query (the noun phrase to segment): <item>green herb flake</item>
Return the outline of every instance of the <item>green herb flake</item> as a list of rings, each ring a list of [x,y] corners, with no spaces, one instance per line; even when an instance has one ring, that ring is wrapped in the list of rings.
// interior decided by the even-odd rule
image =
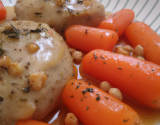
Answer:
[[[106,97],[104,98],[108,100],[110,98]]]
[[[42,15],[42,13],[36,12],[35,15]]]
[[[86,91],[89,92],[93,93],[93,88],[86,88]]]
[[[29,93],[30,89],[30,86],[26,88],[23,88],[23,92],[25,93]]]
[[[86,110],[90,109],[89,108],[88,106]]]
[[[80,100],[83,101],[83,99]]]
[[[3,46],[3,42],[2,43],[1,41],[0,46]]]
[[[156,100],[154,100],[153,103],[154,104],[158,101]]]
[[[22,101],[27,101],[27,99],[19,99]]]
[[[128,119],[124,120],[126,119],[123,120],[124,123],[128,121],[130,120]]]
[[[0,96],[0,102],[2,102],[4,100],[3,97]]]
[[[154,67],[153,69],[152,67],[152,71],[155,71]]]
[[[74,11],[71,9],[67,8],[69,14],[72,15]]]
[[[88,83],[89,87],[91,84],[92,83]]]
[[[76,74],[72,74],[73,78],[75,75]]]
[[[98,58],[94,52],[94,58],[97,59]]]
[[[71,83],[72,86],[74,83]]]
[[[57,13],[61,13],[60,9],[59,11],[58,9]]]
[[[100,98],[99,94],[95,94],[99,97],[96,97],[96,100],[99,101],[100,99]]]
[[[118,29],[116,27],[116,32],[118,32]]]
[[[114,14],[112,17],[116,16],[118,14]]]
[[[82,91],[83,96],[86,92],[90,92],[93,93],[93,88],[86,88],[86,90]]]
[[[83,93],[82,94],[84,95],[87,91],[85,90],[81,92]]]
[[[0,50],[0,58],[5,52],[1,47]]]
[[[34,30],[30,30],[30,32],[35,33],[40,33],[41,31],[42,30],[38,28]]]
[[[83,4],[83,1],[77,1],[77,4]]]
[[[120,70],[122,70],[122,68],[117,68]]]
[[[73,98],[73,96],[72,94],[70,98]]]
[[[77,89],[81,86],[79,85],[75,88]]]
[[[86,29],[85,33],[88,34],[88,30]]]
[[[17,38],[18,39],[19,38],[19,34],[20,34],[19,30],[17,30],[11,23],[11,27],[15,30],[14,31],[10,31],[12,30],[8,31],[9,36],[7,37],[12,38]]]

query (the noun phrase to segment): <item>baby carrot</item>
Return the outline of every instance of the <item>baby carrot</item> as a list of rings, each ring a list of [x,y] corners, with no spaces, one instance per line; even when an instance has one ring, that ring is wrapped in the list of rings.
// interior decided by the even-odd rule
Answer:
[[[83,58],[82,63],[82,68],[85,72],[94,77],[98,79],[103,81],[107,81],[114,87],[119,88],[122,92],[131,97],[142,104],[143,104],[149,107],[157,109],[160,109],[160,66],[155,64],[151,62],[145,61],[131,57],[118,54],[107,51],[99,50],[94,50],[89,53]]]
[[[133,22],[135,15],[134,11],[130,9],[123,9],[109,16],[109,18],[105,19],[107,20],[102,21],[98,27],[99,28],[112,30],[116,32],[117,32],[118,36],[120,37],[123,33],[125,29],[126,29],[129,24]]]
[[[73,79],[66,86],[63,92],[62,97],[64,103],[69,110],[85,125],[139,125],[140,123],[140,119],[137,113],[131,108],[130,107],[114,97],[113,97],[107,93],[96,87],[81,80]]]
[[[0,20],[5,19],[6,15],[6,10],[1,0],[0,3]]]
[[[81,51],[88,52],[94,49],[102,49],[110,51],[113,51],[115,45],[118,40],[118,36],[117,35],[114,31],[101,29],[84,26],[78,25],[74,25],[70,27],[65,31],[66,42],[71,46],[76,49],[83,50]]]
[[[46,123],[40,121],[32,120],[26,119],[28,120],[20,120],[20,121],[15,124],[17,125],[48,125],[50,124]]]
[[[125,34],[131,43],[135,46],[137,46],[139,43],[142,47],[143,45],[145,59],[152,62],[160,65],[160,57],[159,59],[160,51],[160,36],[155,32],[147,25],[141,22],[136,22],[138,23],[133,23],[126,28],[125,33]]]

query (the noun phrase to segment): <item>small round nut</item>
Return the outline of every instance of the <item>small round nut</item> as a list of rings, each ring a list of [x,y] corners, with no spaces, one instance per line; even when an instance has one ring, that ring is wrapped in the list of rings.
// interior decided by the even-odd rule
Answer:
[[[73,58],[77,61],[81,61],[83,58],[83,53],[80,51],[74,51],[72,57],[73,55]]]
[[[137,45],[134,49],[134,53],[136,56],[137,57],[138,56],[142,56],[143,58],[144,54],[143,47],[141,45]]]
[[[108,93],[113,96],[122,101],[122,95],[121,91],[117,88],[111,88]]]
[[[65,118],[65,125],[79,125],[78,119],[76,117],[73,113],[68,113],[66,117]]]
[[[134,50],[131,46],[127,45],[123,46],[117,46],[114,51],[116,53],[124,55],[131,56],[133,55]]]
[[[145,60],[142,56],[137,56],[138,59]]]
[[[100,88],[101,89],[104,91],[108,92],[110,90],[111,86],[107,81],[103,81],[102,83],[101,81]]]

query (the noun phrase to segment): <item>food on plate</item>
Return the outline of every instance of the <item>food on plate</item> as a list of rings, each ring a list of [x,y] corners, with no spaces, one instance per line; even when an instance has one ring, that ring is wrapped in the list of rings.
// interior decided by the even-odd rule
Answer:
[[[100,83],[100,89],[106,92],[107,92],[113,87],[108,83],[110,82],[104,81]]]
[[[49,113],[52,109],[56,108],[61,99],[61,94],[64,87],[67,82],[72,79],[73,71],[73,61],[71,57],[67,46],[62,37],[48,26],[47,24],[42,23],[38,23],[31,21],[17,21],[13,22],[7,22],[0,25],[0,88],[0,125],[11,125],[21,119],[25,119],[32,118],[37,120],[41,119]]]
[[[88,26],[76,25],[72,25],[72,26],[66,29],[65,34],[65,38],[67,43],[72,47],[76,49],[81,50],[87,53],[88,52],[95,49],[102,49],[110,51],[114,51],[113,50],[118,40],[118,36],[115,31],[102,29],[89,27]]]
[[[134,49],[132,46],[126,45],[123,46],[121,45],[117,46],[116,46],[114,50],[115,53],[117,53],[128,56],[132,56],[138,58],[140,58],[144,60],[144,57],[143,59],[144,55],[144,50],[142,46],[141,45],[137,45]]]
[[[134,11],[130,9],[123,9],[111,15],[105,20],[100,23],[98,27],[99,28],[112,30],[116,32],[117,32],[118,36],[120,37],[123,33],[127,27],[127,26],[133,22],[135,15]]]
[[[142,104],[151,108],[158,109],[160,109],[160,90],[159,92],[160,84],[160,66],[150,62],[123,55],[114,53],[108,51],[100,50],[97,49],[92,51],[86,55],[85,56],[82,61],[82,67],[84,71],[85,72],[94,77],[102,81],[108,81],[112,86],[117,88],[121,91],[129,96]]]
[[[56,29],[55,30],[61,34],[63,34],[64,30],[69,26],[74,25],[72,24],[77,24],[89,26],[97,27],[101,21],[103,21],[105,18],[105,9],[103,5],[99,2],[96,0],[71,0],[73,1],[67,0],[38,0],[38,3],[37,0],[17,0],[17,2],[15,6],[15,10],[17,17],[18,20],[32,20],[38,22],[42,22],[46,23],[52,27]]]
[[[141,22],[135,22],[137,23],[133,23],[126,28],[125,32],[124,32],[127,37],[133,45],[133,46],[137,46],[139,44],[143,47],[144,51],[144,56],[146,60],[150,61],[159,65],[160,65],[160,57],[159,59],[160,51],[160,36],[146,24]]]
[[[0,20],[2,20],[6,18],[6,10],[1,0],[0,3]]]
[[[67,83],[67,84],[65,88],[64,89],[62,96],[63,101],[67,108],[85,125],[104,125],[108,124],[119,125],[139,125],[140,123],[140,119],[137,113],[131,108],[130,107],[119,100],[100,89],[88,83],[81,80],[74,79]]]
[[[122,101],[122,95],[121,91],[117,88],[112,88],[108,91],[108,95],[109,94],[118,99]]]
[[[79,125],[79,122],[75,115],[72,113],[67,113],[67,116],[65,118],[64,125]]]
[[[84,61],[88,55],[84,57],[85,53],[84,47],[89,52],[90,47],[95,43],[98,47],[100,42],[98,38],[98,42],[88,42],[88,29],[83,31],[81,36],[78,30],[74,30],[67,36],[69,37],[76,34],[78,35],[72,43],[72,44],[78,42],[79,47],[82,43],[82,48],[68,48],[62,38],[45,24],[26,21],[19,21],[2,24],[0,27],[0,69],[1,74],[0,79],[0,124],[5,125],[31,125],[33,124],[48,125],[47,122],[53,125],[84,125],[87,121],[87,125],[94,124],[107,124],[108,120],[112,124],[119,125],[123,124],[136,125],[152,124],[156,125],[159,121],[160,114],[159,110],[151,110],[131,99],[123,93],[123,89],[131,95],[148,105],[148,102],[141,96],[149,97],[149,101],[153,100],[149,107],[154,108],[159,108],[158,91],[158,75],[159,66],[148,62],[139,60],[145,58],[144,53],[145,48],[140,43],[135,45],[130,44],[128,38],[124,39],[124,35],[118,38],[132,21],[134,17],[134,13],[132,10],[124,9],[112,15],[108,12],[104,13],[104,8],[101,4],[94,0],[40,0],[18,0],[15,8],[17,13],[21,19],[30,20],[34,19],[38,22],[47,22],[60,33],[64,35],[64,30],[69,27],[66,31],[71,28],[78,25],[69,26],[76,23],[83,25],[89,25],[87,28],[91,25],[96,29],[102,19],[102,24],[104,23],[104,19],[108,18],[118,23],[125,24],[119,29],[112,29],[117,36],[118,43],[115,45],[116,41],[109,51],[112,51],[115,46],[115,48],[113,52],[120,54],[116,54],[102,50],[102,57],[95,53],[94,55],[92,52],[92,59],[89,64],[86,69],[93,74],[95,71],[97,76],[94,77],[90,76],[82,70],[84,63],[80,64],[82,60]],[[69,93],[71,96],[64,96],[63,100],[67,105],[68,109],[63,105],[61,98],[62,91],[65,85],[73,76],[83,80],[73,80],[69,82],[63,93]],[[8,11],[6,20],[13,19],[13,13],[9,12]],[[94,41],[98,33],[93,33],[89,39]],[[100,115],[94,112],[93,108],[98,108]],[[144,68],[144,66],[152,68],[152,72]],[[105,78],[100,81],[96,79],[99,76]],[[105,55],[112,55],[116,55],[114,59]],[[126,58],[129,63],[128,65],[122,60]],[[41,121],[29,120],[33,118],[47,123],[42,123]],[[122,18],[117,19],[117,14],[125,18]],[[105,115],[105,111],[109,111],[109,115]],[[75,66],[73,67],[72,59],[74,60]],[[104,120],[98,122],[99,117]],[[75,114],[82,111],[81,115]],[[89,83],[92,83],[98,87],[93,86]],[[135,91],[130,90],[132,86]],[[83,41],[77,41],[82,38],[83,38]],[[107,107],[102,104],[109,104]],[[121,106],[126,108],[118,109]],[[114,25],[108,24],[113,28]],[[115,108],[116,109],[111,111],[111,108]],[[92,69],[89,65],[93,65]],[[103,97],[107,95],[107,99]],[[114,104],[118,104],[117,108]],[[55,109],[58,104],[60,106]],[[108,106],[109,110],[105,110]],[[53,112],[49,113],[53,108]],[[120,40],[126,41],[124,43]],[[74,69],[75,74],[72,73]],[[105,121],[108,117],[110,119]],[[22,119],[29,119],[27,120],[20,120]],[[122,117],[126,114],[125,118]],[[51,25],[53,22],[55,25]],[[104,92],[105,90],[108,94]],[[133,108],[132,110],[129,106]]]
[[[46,123],[34,120],[21,120],[17,122],[16,125],[48,125],[50,124]]]

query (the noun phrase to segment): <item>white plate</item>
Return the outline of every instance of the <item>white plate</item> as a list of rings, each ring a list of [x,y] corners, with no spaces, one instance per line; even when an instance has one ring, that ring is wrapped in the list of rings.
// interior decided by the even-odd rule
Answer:
[[[99,1],[103,4],[104,4],[106,11],[109,11],[113,13],[124,8],[128,8],[134,10],[136,17],[135,15],[136,20],[138,20],[147,24],[160,35],[160,0],[111,0],[97,0]],[[13,6],[16,2],[16,0],[2,0],[3,4],[6,6]]]

